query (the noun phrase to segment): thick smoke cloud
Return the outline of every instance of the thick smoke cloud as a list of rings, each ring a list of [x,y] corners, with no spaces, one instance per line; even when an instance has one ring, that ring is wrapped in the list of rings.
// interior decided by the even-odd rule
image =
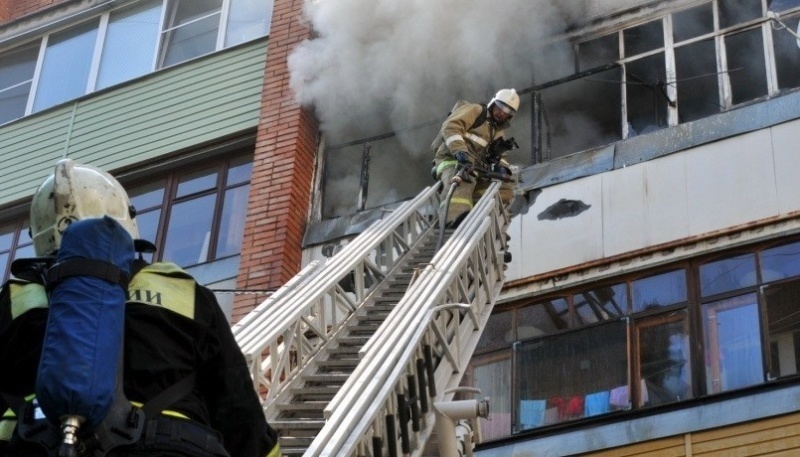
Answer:
[[[323,129],[336,142],[407,128],[443,116],[456,99],[463,98],[486,102],[497,89],[504,87],[526,88],[571,69],[571,56],[564,44],[554,43],[552,38],[565,30],[565,16],[574,15],[576,7],[565,8],[552,0],[505,1],[501,0],[319,0],[306,2],[306,14],[317,36],[299,45],[289,58],[292,86],[301,105],[314,107]]]

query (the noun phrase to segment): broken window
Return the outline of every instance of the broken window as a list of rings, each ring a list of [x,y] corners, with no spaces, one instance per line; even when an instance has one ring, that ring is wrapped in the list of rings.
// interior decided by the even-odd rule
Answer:
[[[798,31],[798,16],[780,19],[785,25],[785,29],[781,26],[774,28],[773,35],[773,41],[778,87],[781,90],[792,89],[800,86],[800,56],[800,41],[788,31]]]
[[[726,52],[732,97],[731,101],[733,105],[768,95],[768,90],[762,31],[761,27],[726,36],[725,40]]]
[[[626,94],[626,106],[628,125],[628,137],[651,132],[668,126],[667,112],[668,106],[674,104],[667,91],[665,62],[663,53],[660,53],[629,62],[625,66],[626,82],[625,86]]]
[[[621,97],[621,72],[619,68],[613,68],[581,79],[569,81],[541,91],[542,109],[546,131],[550,146],[546,151],[552,150],[552,157],[557,157],[581,150],[613,142],[622,138],[621,123],[622,116],[619,109]]]
[[[723,29],[744,23],[748,21],[754,20],[762,16],[762,5],[760,0],[717,0],[719,11],[719,28]]]
[[[686,310],[681,311],[664,316],[637,321],[635,330],[636,352],[639,356],[636,362],[635,374],[639,382],[633,383],[638,389],[636,405],[640,407],[653,406],[693,398],[688,321]]]
[[[616,62],[619,58],[619,34],[616,32],[577,45],[578,70],[583,71],[603,66],[611,62]]]
[[[623,30],[625,57],[630,57],[650,51],[663,48],[664,44],[663,24],[663,20],[656,20],[645,24],[627,29]]]
[[[682,11],[673,14],[673,39],[675,43],[705,35],[714,32],[713,7],[713,3],[708,3]]]
[[[714,39],[708,39],[679,47],[675,51],[677,102],[680,123],[693,121],[720,112],[722,108],[720,103],[719,82],[716,61],[716,48]]]

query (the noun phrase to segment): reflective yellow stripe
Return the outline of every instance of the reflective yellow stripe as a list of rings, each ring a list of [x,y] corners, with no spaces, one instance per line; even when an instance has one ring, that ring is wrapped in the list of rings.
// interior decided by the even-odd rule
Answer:
[[[470,207],[468,208],[472,208],[473,204],[471,198],[458,198],[454,197],[452,198],[451,198],[450,202],[451,208],[454,204],[459,205],[464,205]]]
[[[145,304],[167,309],[188,318],[193,319],[195,310],[195,281],[184,271],[172,263],[157,263],[143,268],[131,281],[128,287],[128,302]]]
[[[190,418],[181,413],[174,411],[169,410],[165,410],[160,413],[163,415],[178,418],[187,420],[191,420]],[[132,405],[142,408],[143,404],[139,402],[130,401]]]
[[[457,161],[453,160],[445,160],[447,161],[443,161],[436,167],[436,171],[437,175],[440,175],[443,171],[445,169],[451,167],[456,167],[457,163]]]
[[[272,450],[268,453],[266,457],[280,457],[281,455],[280,447],[278,443],[276,443]]]
[[[12,435],[17,423],[15,416],[11,410],[7,410],[0,421],[0,441],[10,441]],[[12,416],[6,416],[10,411]]]
[[[459,134],[455,134],[445,139],[445,143],[446,143],[448,147],[454,142],[457,141],[464,141],[463,137]]]
[[[9,281],[11,305],[11,318],[15,319],[31,309],[44,308],[48,308],[48,300],[44,286],[36,283],[32,283],[18,280]]]

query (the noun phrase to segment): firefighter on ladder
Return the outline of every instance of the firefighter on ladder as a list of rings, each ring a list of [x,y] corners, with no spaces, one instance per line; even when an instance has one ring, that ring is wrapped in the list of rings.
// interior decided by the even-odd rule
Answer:
[[[231,457],[276,457],[280,455],[276,432],[267,423],[244,358],[234,339],[229,325],[213,294],[176,265],[166,262],[148,263],[140,256],[134,260],[125,303],[124,361],[121,372],[129,412],[139,408],[154,414],[144,414],[144,425],[133,442],[121,445],[105,442],[96,430],[87,430],[78,439],[77,455],[118,457],[137,456]],[[51,456],[58,445],[47,444],[49,434],[34,444],[21,438],[20,427],[33,421],[32,430],[41,430],[58,418],[45,418],[29,397],[34,391],[49,309],[44,280],[70,224],[63,224],[64,220],[81,221],[91,218],[111,217],[128,232],[139,252],[153,252],[156,248],[147,241],[139,240],[134,211],[124,189],[112,176],[99,169],[65,159],[57,163],[55,173],[45,180],[34,195],[31,210],[31,233],[37,258],[16,260],[12,266],[13,277],[0,290],[0,414],[0,456]],[[53,197],[55,180],[72,186],[72,197],[82,212],[56,205]],[[16,411],[28,412],[17,416]]]
[[[487,105],[466,102],[457,104],[443,123],[436,141],[431,145],[435,153],[433,175],[443,183],[443,196],[448,193],[451,184],[456,184],[448,205],[446,198],[442,199],[443,210],[447,208],[446,221],[448,228],[457,226],[487,189],[490,182],[485,173],[489,172],[502,178],[500,194],[503,201],[507,206],[513,198],[513,187],[510,166],[506,160],[506,153],[517,145],[512,138],[506,140],[503,135],[520,106],[520,99],[515,89],[500,89]]]

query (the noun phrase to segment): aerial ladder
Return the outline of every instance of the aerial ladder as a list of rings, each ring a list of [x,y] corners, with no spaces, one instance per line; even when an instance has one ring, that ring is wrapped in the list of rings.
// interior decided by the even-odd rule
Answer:
[[[478,395],[474,390],[458,386],[503,285],[509,217],[499,198],[499,183],[494,182],[456,230],[447,230],[443,239],[439,235],[440,186],[430,186],[359,234],[326,262],[313,261],[233,327],[234,334],[247,360],[268,421],[279,433],[282,452],[288,456],[449,456],[471,455],[472,444],[480,439],[477,418],[488,415],[489,399],[473,398],[454,400],[459,392]]]

